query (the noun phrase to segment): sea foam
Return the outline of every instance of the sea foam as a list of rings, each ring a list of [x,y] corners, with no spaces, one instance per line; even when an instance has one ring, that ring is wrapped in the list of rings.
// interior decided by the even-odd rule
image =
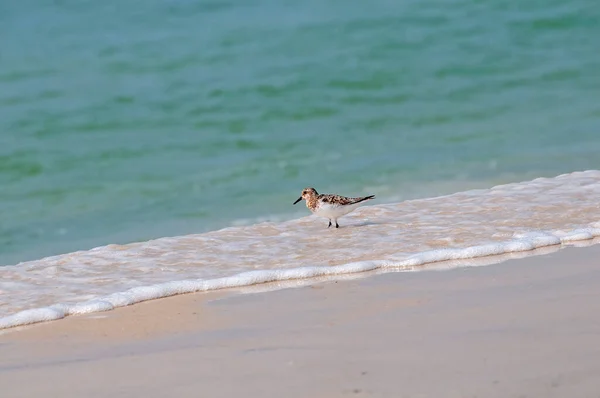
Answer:
[[[203,234],[172,237],[125,245],[111,245],[0,268],[0,296],[3,300],[0,310],[0,329],[63,318],[70,315],[104,311],[145,301],[180,294],[295,280],[302,280],[390,269],[409,271],[428,269],[428,265],[446,262],[454,267],[469,265],[465,260],[526,251],[600,238],[600,171],[587,171],[495,187],[488,190],[469,191],[441,197],[364,207],[341,220],[342,229],[327,229],[326,221],[312,216],[281,223],[262,223],[251,226],[234,227]]]

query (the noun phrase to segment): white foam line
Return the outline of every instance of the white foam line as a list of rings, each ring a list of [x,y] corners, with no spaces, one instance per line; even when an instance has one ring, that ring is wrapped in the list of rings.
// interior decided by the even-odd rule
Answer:
[[[57,304],[47,307],[25,310],[0,319],[0,329],[60,319],[70,315],[107,311],[149,300],[157,299],[186,293],[201,292],[237,287],[242,287],[272,282],[314,278],[328,276],[358,273],[376,270],[393,268],[406,269],[444,261],[470,259],[489,256],[528,251],[544,247],[585,240],[589,240],[600,236],[600,223],[592,223],[590,228],[584,228],[566,232],[561,231],[549,232],[540,231],[523,234],[515,234],[516,239],[464,248],[432,250],[415,254],[399,261],[381,260],[363,261],[334,266],[324,266],[304,267],[288,269],[260,270],[245,272],[232,276],[206,280],[200,279],[175,281],[130,289],[124,292],[116,293],[104,297],[75,304]]]

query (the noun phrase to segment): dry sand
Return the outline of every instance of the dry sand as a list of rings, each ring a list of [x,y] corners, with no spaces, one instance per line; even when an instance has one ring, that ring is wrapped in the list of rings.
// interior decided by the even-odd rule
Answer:
[[[306,287],[259,294],[233,295],[228,292],[186,295],[145,303],[103,314],[74,317],[6,332],[0,336],[0,397],[41,397],[267,397],[600,397],[600,244],[587,248],[568,248],[549,254],[484,267],[413,273],[390,273],[351,281],[322,283]]]

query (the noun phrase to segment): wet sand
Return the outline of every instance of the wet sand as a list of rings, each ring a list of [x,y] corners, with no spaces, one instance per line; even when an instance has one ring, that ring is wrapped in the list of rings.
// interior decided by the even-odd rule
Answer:
[[[486,266],[442,271],[382,274],[349,281],[331,282],[273,292],[241,295],[224,292],[185,295],[145,303],[105,313],[70,317],[63,320],[5,331],[0,336],[0,389],[2,397],[199,397],[238,397],[243,396],[288,397],[600,397],[600,259],[600,244],[586,248],[567,248],[548,254]]]

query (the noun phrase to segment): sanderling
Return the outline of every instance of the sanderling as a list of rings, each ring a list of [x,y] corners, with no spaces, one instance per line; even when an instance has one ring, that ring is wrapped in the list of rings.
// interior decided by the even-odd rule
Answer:
[[[331,194],[320,194],[313,188],[306,188],[302,191],[302,195],[293,203],[295,205],[303,199],[306,201],[307,208],[314,214],[321,217],[329,219],[329,223],[328,228],[332,226],[332,220],[334,220],[336,228],[340,228],[337,219],[353,211],[363,202],[375,198],[375,195],[352,198]]]

